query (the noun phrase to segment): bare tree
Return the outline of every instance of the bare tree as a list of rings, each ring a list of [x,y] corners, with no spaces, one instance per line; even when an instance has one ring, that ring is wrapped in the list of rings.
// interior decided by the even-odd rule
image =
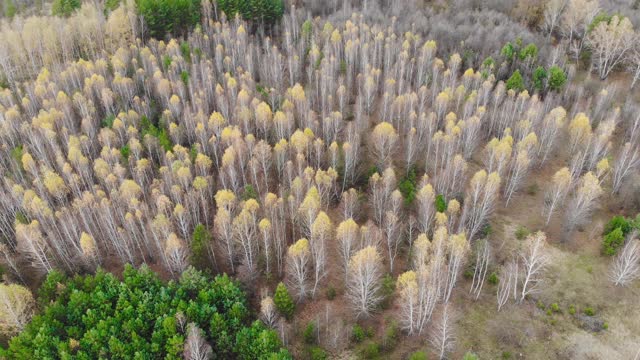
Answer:
[[[564,224],[566,232],[569,233],[579,224],[587,220],[596,204],[595,203],[596,199],[601,196],[603,191],[598,178],[590,172],[587,172],[581,179],[579,186],[569,204],[566,211],[565,224]]]
[[[543,15],[543,28],[548,34],[549,38],[558,25],[562,13],[566,5],[566,0],[551,0],[546,3]]]
[[[610,278],[613,283],[618,286],[626,286],[636,279],[640,278],[640,241],[632,237],[630,237],[620,251],[613,261],[610,271]]]
[[[637,144],[633,145],[628,141],[619,152],[615,160],[613,168],[613,178],[612,191],[616,194],[620,189],[624,180],[637,169],[640,168],[640,150]]]
[[[27,325],[30,320],[35,308],[35,303],[32,294],[27,288],[14,284],[0,284],[0,332],[6,336],[12,336],[20,332]]]
[[[598,71],[600,77],[603,81],[614,68],[625,60],[627,54],[635,44],[635,35],[631,21],[625,17],[621,18],[615,14],[610,21],[601,21],[589,34],[588,39],[589,45],[592,51],[592,62],[594,66]]]
[[[542,279],[541,277],[546,269],[550,260],[546,248],[546,235],[542,232],[537,232],[537,233],[529,235],[526,240],[525,248],[520,256],[523,264],[523,279],[522,288],[519,301],[523,301],[527,295],[539,290],[537,288]]]
[[[455,322],[454,316],[447,306],[449,305],[444,305],[444,306],[438,317],[437,317],[433,326],[430,338],[430,342],[434,348],[438,353],[438,359],[446,359],[449,352],[453,351],[455,344],[455,336],[453,327]]]
[[[260,305],[260,311],[261,317],[264,323],[269,327],[274,328],[276,324],[277,320],[277,313],[274,301],[270,296],[266,296],[261,300]]]
[[[545,225],[547,226],[557,206],[563,202],[566,196],[569,191],[572,180],[571,174],[568,167],[564,167],[557,171],[552,178],[551,186],[545,194],[545,204],[544,208],[547,213]]]
[[[213,353],[210,345],[206,341],[204,332],[194,323],[189,323],[187,326],[187,337],[185,340],[184,350],[183,354],[185,360],[206,360],[210,359]]]
[[[485,239],[477,243],[476,250],[476,259],[474,269],[474,273],[471,287],[470,288],[470,293],[476,301],[478,299],[481,293],[492,256],[492,251],[491,246],[488,241]]]
[[[515,293],[517,289],[518,277],[518,270],[519,266],[517,261],[511,261],[505,265],[501,267],[500,274],[500,280],[497,289],[497,310],[500,311],[507,303],[512,294],[516,294]]]

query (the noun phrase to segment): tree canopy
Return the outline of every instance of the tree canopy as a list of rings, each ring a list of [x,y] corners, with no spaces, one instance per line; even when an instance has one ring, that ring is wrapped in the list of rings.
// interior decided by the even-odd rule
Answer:
[[[75,358],[80,359],[97,359],[101,358],[120,359],[181,359],[187,336],[187,324],[193,324],[204,331],[205,339],[211,344],[214,356],[220,358],[259,359],[287,359],[291,356],[283,349],[276,333],[268,329],[259,321],[249,324],[249,308],[244,294],[237,284],[226,275],[209,278],[193,268],[186,270],[178,280],[165,283],[147,267],[135,268],[127,265],[121,282],[113,275],[99,269],[96,274],[69,278],[55,271],[49,274],[39,290],[39,303],[42,308],[40,314],[34,317],[21,334],[11,340],[7,349],[1,351],[0,356],[15,359]]]

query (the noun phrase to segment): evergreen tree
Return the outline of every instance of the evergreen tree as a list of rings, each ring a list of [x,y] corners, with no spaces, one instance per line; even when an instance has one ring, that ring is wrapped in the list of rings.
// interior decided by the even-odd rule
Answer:
[[[507,81],[506,84],[507,90],[513,90],[517,92],[524,90],[524,82],[519,70],[516,70],[512,75]]]
[[[274,296],[274,302],[278,311],[288,319],[292,317],[295,309],[295,305],[285,285],[281,281],[277,286]]]

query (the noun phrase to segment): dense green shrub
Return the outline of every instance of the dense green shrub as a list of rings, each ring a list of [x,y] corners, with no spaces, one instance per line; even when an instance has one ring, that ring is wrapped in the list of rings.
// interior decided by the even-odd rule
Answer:
[[[249,21],[254,21],[268,24],[272,24],[279,20],[284,13],[284,0],[218,0],[218,6],[229,18],[233,18],[236,14],[240,14],[243,19]]]
[[[199,0],[136,0],[136,7],[139,14],[144,18],[146,27],[148,32],[148,36],[158,39],[164,39],[169,33],[178,36],[187,34],[191,28],[200,22],[201,12],[201,4]]]
[[[398,340],[399,334],[399,329],[398,325],[395,321],[391,321],[388,326],[385,330],[384,336],[382,341],[385,350],[388,351],[393,349],[396,345]]]
[[[335,299],[336,295],[336,291],[334,287],[333,286],[329,286],[327,290],[326,295],[328,300],[332,300]]]
[[[370,341],[364,345],[360,350],[360,354],[361,358],[366,359],[374,359],[379,357],[381,348],[379,344],[373,341]]]
[[[325,360],[329,357],[328,356],[325,350],[318,346],[314,346],[309,349],[309,358],[312,360]]]
[[[487,280],[490,284],[494,285],[498,284],[499,280],[499,278],[495,272],[492,272],[489,276]]]
[[[365,338],[366,334],[365,335],[365,330],[359,325],[358,324],[354,324],[352,328],[352,338],[354,342],[358,343],[362,342]]]
[[[519,226],[518,226],[515,232],[515,236],[518,240],[522,240],[527,237],[530,233],[529,229],[526,227],[521,225]]]
[[[277,285],[274,296],[274,301],[275,305],[278,310],[286,319],[290,319],[293,315],[295,309],[295,305],[284,283],[281,282]]]
[[[466,352],[462,359],[463,360],[479,360],[479,358],[475,353],[471,352]]]
[[[584,310],[584,314],[588,316],[594,316],[595,314],[595,310],[591,307],[586,307]]]
[[[163,282],[146,266],[136,269],[128,265],[124,270],[122,282],[111,274],[100,270],[94,275],[67,277],[55,271],[50,273],[40,288],[38,302],[42,308],[41,313],[33,318],[22,333],[10,340],[8,348],[1,351],[0,357],[15,359],[100,359],[181,359],[186,334],[180,324],[195,323],[203,332],[217,358],[257,359],[272,356],[281,359],[291,358],[286,351],[282,349],[277,334],[257,321],[248,326],[249,310],[245,296],[237,284],[225,275],[209,278],[193,268],[186,270],[178,281]]]
[[[427,355],[425,351],[416,351],[409,356],[408,360],[428,360]]]

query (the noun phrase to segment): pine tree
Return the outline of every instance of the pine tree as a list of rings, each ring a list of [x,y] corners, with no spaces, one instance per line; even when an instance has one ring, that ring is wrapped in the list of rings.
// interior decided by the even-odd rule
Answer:
[[[278,310],[285,318],[290,319],[293,315],[295,309],[295,305],[289,293],[287,288],[284,283],[281,282],[277,285],[273,299],[275,305]]]

